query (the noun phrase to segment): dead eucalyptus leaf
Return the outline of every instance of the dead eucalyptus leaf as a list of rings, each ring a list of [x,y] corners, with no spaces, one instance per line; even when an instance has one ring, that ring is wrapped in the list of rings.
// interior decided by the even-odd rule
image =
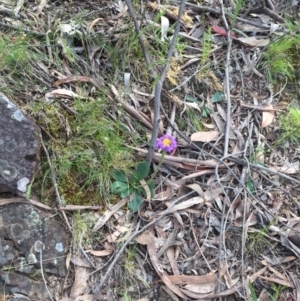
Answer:
[[[94,232],[98,230],[102,227],[104,226],[104,225],[109,219],[112,215],[126,204],[128,200],[127,199],[123,199],[118,203],[114,205],[111,209],[112,210],[107,210],[99,219],[94,226],[92,232]]]
[[[262,47],[266,46],[270,43],[270,39],[258,39],[254,37],[249,37],[245,38],[240,38],[236,39],[238,40],[244,44],[255,47]]]
[[[185,286],[185,290],[186,289],[192,292],[206,294],[211,292],[215,289],[216,283],[214,282],[210,282],[212,283],[200,284],[189,284]]]
[[[154,242],[154,237],[153,233],[148,230],[145,230],[145,231],[135,238],[135,241],[139,243],[139,244],[146,245],[152,242],[153,240]]]
[[[102,18],[96,18],[96,19],[92,21],[88,29],[88,33],[90,33],[95,24],[102,20],[103,21],[105,20]]]
[[[191,141],[202,142],[206,142],[215,141],[219,138],[220,132],[218,131],[210,131],[206,132],[197,132],[191,135]]]
[[[200,185],[195,183],[191,184],[185,186],[195,191],[201,196],[204,194],[202,189]]]
[[[153,200],[157,200],[162,201],[170,199],[174,194],[174,192],[173,192],[171,187],[167,186],[166,189],[156,194],[152,199]]]
[[[98,257],[102,257],[110,255],[113,251],[112,250],[108,251],[110,250],[98,250],[100,251],[95,250],[91,250],[89,253],[93,255]]]
[[[65,97],[70,98],[83,98],[76,93],[72,91],[63,88],[61,89],[57,89],[53,90],[50,92],[46,93],[45,97],[46,99],[51,98]]]
[[[87,286],[88,272],[87,268],[76,266],[75,269],[75,279],[72,286],[70,294],[71,295],[69,296],[74,298],[78,296],[83,294]]]
[[[272,123],[275,117],[275,112],[273,111],[263,111],[262,116],[262,128],[266,127]],[[273,109],[273,106],[271,105],[269,105],[264,108],[266,109]]]
[[[171,213],[188,208],[193,206],[196,205],[203,203],[204,205],[205,201],[203,198],[199,197],[195,197],[188,200],[174,206],[170,209],[170,213]]]

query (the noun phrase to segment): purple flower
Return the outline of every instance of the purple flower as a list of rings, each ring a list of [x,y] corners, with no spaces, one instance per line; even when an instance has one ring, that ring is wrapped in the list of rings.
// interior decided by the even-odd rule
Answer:
[[[160,149],[169,153],[170,153],[177,147],[177,143],[174,137],[168,134],[166,134],[161,137],[157,139],[156,144],[156,148]]]

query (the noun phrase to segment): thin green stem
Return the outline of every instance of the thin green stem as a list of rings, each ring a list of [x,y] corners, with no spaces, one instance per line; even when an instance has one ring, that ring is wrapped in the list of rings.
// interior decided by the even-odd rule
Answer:
[[[161,156],[160,159],[160,160],[156,169],[152,175],[149,181],[148,182],[149,184],[152,180],[153,181],[154,178],[158,172],[163,162],[165,154],[166,154],[166,151],[163,151]]]

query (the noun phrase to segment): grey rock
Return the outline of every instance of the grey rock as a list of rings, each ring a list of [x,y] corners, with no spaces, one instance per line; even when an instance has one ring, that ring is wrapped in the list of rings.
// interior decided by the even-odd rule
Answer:
[[[41,270],[40,261],[42,258],[42,268],[46,278],[49,274],[61,277],[66,276],[65,257],[68,251],[69,243],[69,236],[65,228],[50,213],[44,212],[32,205],[24,203],[13,203],[3,206],[0,212],[0,271],[8,267],[15,272],[4,271],[0,273],[0,292],[4,286],[7,292],[13,294],[21,294],[31,299],[35,298],[38,300],[47,300],[49,297],[42,281],[36,282],[32,280],[35,274],[34,278],[41,280],[41,275],[39,275]]]
[[[40,154],[40,129],[35,123],[28,118],[24,116],[17,106],[10,102],[6,96],[0,93],[0,110],[1,114],[0,121],[0,192],[10,192],[20,194],[26,192],[27,186],[33,178],[38,166]]]
[[[43,282],[36,282],[29,278],[19,274],[12,272],[0,272],[0,289],[4,290],[4,286],[6,291],[12,294],[21,297],[15,300],[41,300],[39,301],[45,300],[49,300],[49,296],[45,286]]]

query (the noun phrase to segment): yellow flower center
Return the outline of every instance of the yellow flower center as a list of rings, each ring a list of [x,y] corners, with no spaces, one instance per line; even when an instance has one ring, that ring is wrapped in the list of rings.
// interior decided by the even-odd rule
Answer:
[[[171,146],[171,140],[168,138],[165,138],[165,140],[164,138],[162,142],[164,146]]]

